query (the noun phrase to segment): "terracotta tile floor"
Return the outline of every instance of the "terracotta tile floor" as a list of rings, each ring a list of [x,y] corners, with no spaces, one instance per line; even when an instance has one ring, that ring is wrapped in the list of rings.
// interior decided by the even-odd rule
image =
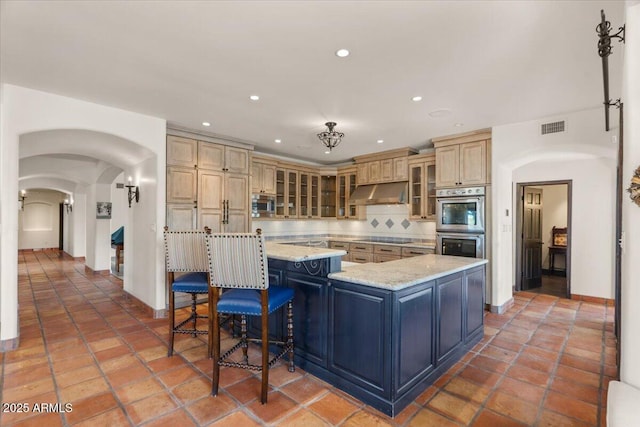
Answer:
[[[176,336],[176,355],[166,358],[167,320],[147,317],[126,298],[120,280],[113,276],[86,274],[83,264],[55,251],[20,252],[19,258],[20,348],[0,355],[2,402],[28,404],[29,412],[0,412],[1,426],[105,425],[185,426],[198,425],[229,426],[275,425],[284,426],[461,426],[604,426],[607,385],[616,374],[612,307],[530,293],[516,294],[514,306],[504,315],[486,314],[484,338],[477,346],[393,420],[299,369],[291,375],[282,364],[271,371],[269,404],[259,404],[259,380],[249,372],[222,368],[220,396],[210,397],[211,362],[206,357],[205,337]],[[71,404],[70,411],[45,413],[41,404]]]

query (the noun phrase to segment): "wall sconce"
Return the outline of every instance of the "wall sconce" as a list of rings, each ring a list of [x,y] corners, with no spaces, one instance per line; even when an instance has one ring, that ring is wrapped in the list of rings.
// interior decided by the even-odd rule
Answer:
[[[25,190],[21,190],[21,192],[19,196],[20,207],[19,208],[20,210],[24,210],[24,201],[26,198],[26,192]]]
[[[73,205],[73,201],[70,201],[70,199],[66,198],[63,203],[65,207],[66,211],[66,212],[68,215],[71,211],[72,213]]]
[[[129,208],[131,208],[131,204],[133,200],[135,200],[137,204],[139,201],[139,197],[140,193],[139,188],[140,187],[132,185],[132,177],[128,177],[128,185],[125,186],[128,188],[128,198]]]

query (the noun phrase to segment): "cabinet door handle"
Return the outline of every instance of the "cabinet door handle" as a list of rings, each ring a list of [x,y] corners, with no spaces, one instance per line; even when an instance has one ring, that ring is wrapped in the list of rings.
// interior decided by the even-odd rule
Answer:
[[[392,250],[390,249],[379,248],[379,251],[382,252],[392,252]]]

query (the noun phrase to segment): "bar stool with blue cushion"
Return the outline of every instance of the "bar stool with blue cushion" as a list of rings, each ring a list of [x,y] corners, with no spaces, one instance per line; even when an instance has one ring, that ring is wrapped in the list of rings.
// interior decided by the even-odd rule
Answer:
[[[174,333],[198,335],[208,334],[208,354],[211,355],[212,341],[210,332],[212,323],[210,316],[197,314],[198,295],[209,294],[208,264],[206,240],[206,232],[197,230],[169,231],[168,227],[164,227],[164,239],[166,260],[167,282],[169,289],[169,325],[170,333],[168,353],[168,357],[173,355]],[[178,292],[191,294],[191,313],[189,317],[175,325],[175,296]],[[197,329],[197,319],[209,319],[208,329]],[[184,327],[189,323],[193,323],[191,328]]]
[[[294,293],[292,289],[274,286],[269,287],[267,258],[264,249],[264,240],[259,229],[255,234],[247,233],[208,234],[206,242],[209,265],[209,274],[212,290],[209,294],[210,311],[213,322],[213,364],[212,395],[217,396],[220,370],[220,366],[241,368],[262,372],[261,403],[267,403],[268,382],[268,371],[279,359],[288,353],[288,371],[294,372],[293,321],[293,299]],[[220,354],[220,313],[241,316],[240,340],[224,354]],[[286,341],[269,341],[268,316],[277,310],[286,306],[287,310],[287,334]],[[248,338],[246,316],[261,316],[261,339]],[[249,364],[247,349],[249,342],[261,343],[261,365]],[[229,358],[238,348],[243,350],[242,362],[233,361]],[[280,347],[281,351],[270,360],[269,349],[270,343]],[[226,289],[221,294],[212,288]]]

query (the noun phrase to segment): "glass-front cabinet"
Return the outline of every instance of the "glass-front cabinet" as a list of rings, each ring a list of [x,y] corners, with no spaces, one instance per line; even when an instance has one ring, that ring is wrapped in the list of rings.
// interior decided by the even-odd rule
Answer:
[[[276,174],[276,218],[298,218],[298,171],[286,169],[277,169]]]
[[[339,170],[337,177],[337,208],[336,217],[339,219],[361,219],[360,217],[362,209],[350,201],[350,196],[356,187],[356,170],[354,166],[353,168],[347,168]]]
[[[436,175],[435,156],[432,154],[426,154],[409,157],[409,187],[410,219],[417,220],[436,220],[436,204],[435,183]]]
[[[318,174],[302,171],[299,174],[299,185],[300,203],[299,218],[320,218],[320,177]]]
[[[336,185],[337,177],[334,175],[323,175],[321,178],[320,211],[321,218],[336,218],[336,204],[337,200],[336,191]]]

